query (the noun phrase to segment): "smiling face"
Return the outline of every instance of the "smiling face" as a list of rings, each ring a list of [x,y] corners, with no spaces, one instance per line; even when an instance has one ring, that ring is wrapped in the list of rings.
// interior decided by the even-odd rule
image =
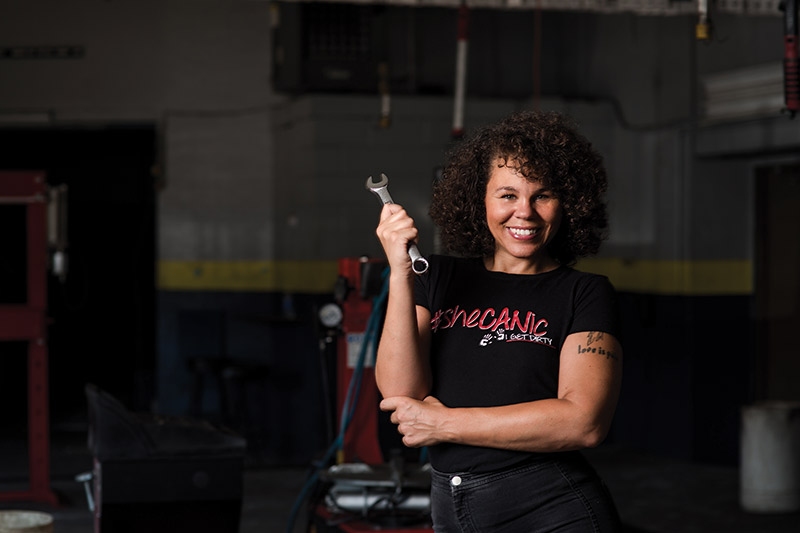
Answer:
[[[487,186],[485,199],[487,224],[495,240],[495,255],[487,260],[487,269],[512,273],[539,273],[556,268],[558,264],[547,251],[547,246],[557,234],[562,218],[562,208],[557,197],[538,180],[529,180],[517,171],[513,160],[504,165],[501,159],[494,162]]]

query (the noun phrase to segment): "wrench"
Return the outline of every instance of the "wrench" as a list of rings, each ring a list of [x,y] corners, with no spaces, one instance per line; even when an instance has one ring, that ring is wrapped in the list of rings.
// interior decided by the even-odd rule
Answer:
[[[381,174],[381,179],[376,183],[371,176],[366,180],[366,188],[370,191],[377,195],[382,205],[394,203],[388,191],[388,178],[385,174]],[[428,261],[423,257],[414,243],[410,243],[408,253],[412,261],[412,270],[417,274],[421,274],[427,271],[428,267]]]

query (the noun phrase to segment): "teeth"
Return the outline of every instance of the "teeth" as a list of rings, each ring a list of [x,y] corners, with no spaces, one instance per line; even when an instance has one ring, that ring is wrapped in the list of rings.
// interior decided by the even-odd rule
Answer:
[[[509,229],[513,234],[521,236],[530,236],[534,234],[536,230],[532,229],[525,229],[513,228],[509,228]]]

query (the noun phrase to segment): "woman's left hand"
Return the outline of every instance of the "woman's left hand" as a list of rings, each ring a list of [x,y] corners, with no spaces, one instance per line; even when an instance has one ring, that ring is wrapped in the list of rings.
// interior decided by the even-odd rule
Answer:
[[[384,399],[380,404],[380,409],[391,413],[390,421],[397,425],[398,431],[403,437],[402,441],[406,446],[414,448],[428,446],[443,442],[441,425],[446,418],[448,408],[437,399],[432,396],[428,396],[422,401],[407,397],[399,396]]]

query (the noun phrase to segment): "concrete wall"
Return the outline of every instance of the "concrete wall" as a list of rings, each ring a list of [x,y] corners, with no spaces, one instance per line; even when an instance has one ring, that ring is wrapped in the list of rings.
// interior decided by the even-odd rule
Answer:
[[[156,123],[162,135],[159,254],[162,259],[231,259],[272,257],[271,158],[271,115],[269,6],[267,2],[173,2],[145,1],[132,4],[81,0],[69,3],[37,0],[30,2],[4,2],[0,26],[4,46],[78,45],[85,50],[83,57],[72,59],[5,59],[0,70],[0,113],[50,113],[52,125]]]
[[[159,126],[163,154],[159,217],[159,257],[163,260],[203,260],[314,259],[376,251],[372,234],[360,230],[374,221],[359,189],[366,176],[383,172],[394,178],[392,190],[423,219],[426,188],[449,142],[450,97],[394,97],[392,128],[377,128],[379,102],[376,95],[284,96],[271,91],[271,32],[269,2],[138,2],[134,5],[88,1],[64,3],[43,0],[6,4],[0,27],[7,46],[33,46],[51,43],[81,45],[86,55],[76,59],[5,59],[0,70],[0,111],[10,114],[48,112],[54,124],[152,122]],[[679,206],[663,204],[687,178],[685,159],[694,149],[691,133],[702,97],[698,89],[698,75],[781,58],[781,18],[722,15],[715,20],[715,41],[706,44],[693,40],[693,18],[553,12],[543,13],[542,90],[545,98],[584,103],[570,109],[605,155],[612,177],[612,245],[634,246],[633,255],[674,256],[682,246],[664,232],[680,223]],[[530,97],[488,97],[523,91],[531,82],[529,64],[532,14],[476,10],[472,15],[468,127],[487,121],[516,108],[533,105]],[[443,29],[456,18],[451,9],[418,9],[416,30],[417,42],[441,52],[454,49],[452,35]],[[422,50],[418,76],[451,90],[452,56]],[[724,149],[728,139],[722,134],[703,136],[703,150]],[[310,238],[302,232],[327,225],[341,237]],[[517,32],[498,32],[498,24],[513,19]],[[509,83],[503,83],[503,72],[516,72]]]

